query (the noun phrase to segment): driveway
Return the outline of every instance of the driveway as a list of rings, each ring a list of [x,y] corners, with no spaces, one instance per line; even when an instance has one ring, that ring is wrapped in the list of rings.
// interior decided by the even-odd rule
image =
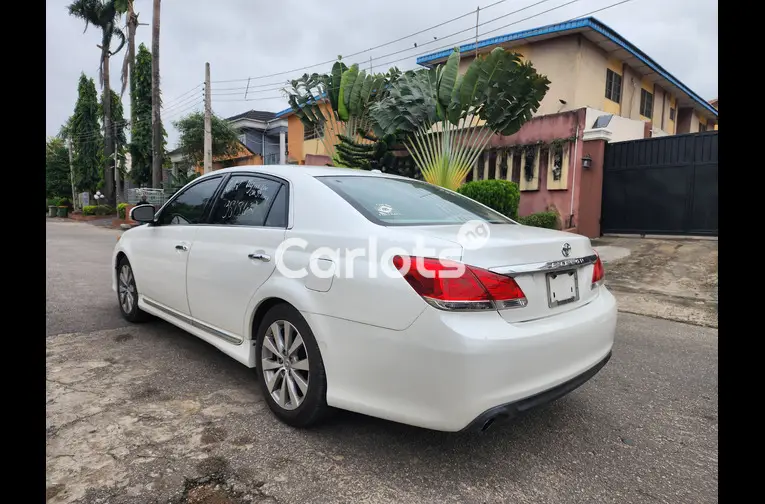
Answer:
[[[617,297],[621,311],[717,328],[717,282],[718,242],[714,240],[694,240],[606,237],[592,241],[604,260],[606,272],[606,285]]]
[[[49,503],[336,503],[717,503],[717,330],[629,314],[620,315],[613,359],[595,378],[573,393],[508,425],[498,426],[481,435],[448,434],[423,430],[341,411],[326,424],[310,431],[289,428],[272,417],[258,389],[255,374],[205,343],[161,321],[132,326],[121,322],[109,285],[109,255],[117,233],[83,224],[47,223],[49,276],[47,360],[47,495]],[[67,295],[66,285],[76,281],[93,295]]]

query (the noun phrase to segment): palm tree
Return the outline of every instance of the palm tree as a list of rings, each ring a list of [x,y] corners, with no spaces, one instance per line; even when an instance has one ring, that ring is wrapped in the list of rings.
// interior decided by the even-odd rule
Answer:
[[[101,50],[99,73],[99,80],[104,92],[104,96],[110,96],[110,76],[109,67],[110,57],[120,51],[126,43],[125,35],[117,25],[121,12],[118,8],[119,0],[75,0],[68,7],[69,14],[85,22],[85,32],[90,24],[101,29],[102,35],[101,44],[96,46]],[[104,191],[108,202],[115,202],[114,166],[113,162],[114,142],[112,127],[112,121],[111,100],[104,100],[104,156],[106,160],[104,175]],[[116,50],[111,51],[112,40],[116,38],[119,44]]]
[[[127,39],[127,49],[123,63],[121,78],[121,94],[122,96],[128,85],[131,74],[132,75],[135,62],[135,51],[136,29],[139,24],[138,15],[134,10],[134,0],[115,0],[116,9],[121,13],[126,13]]]

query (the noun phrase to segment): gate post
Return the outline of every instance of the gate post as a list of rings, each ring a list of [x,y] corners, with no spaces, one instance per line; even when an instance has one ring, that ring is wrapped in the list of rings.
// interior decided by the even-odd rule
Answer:
[[[606,128],[597,128],[583,131],[583,138],[582,158],[590,158],[590,168],[582,168],[580,189],[578,195],[579,216],[577,222],[577,233],[592,238],[597,238],[601,236],[600,219],[601,221],[603,179],[605,152],[606,145],[611,138],[611,131]]]

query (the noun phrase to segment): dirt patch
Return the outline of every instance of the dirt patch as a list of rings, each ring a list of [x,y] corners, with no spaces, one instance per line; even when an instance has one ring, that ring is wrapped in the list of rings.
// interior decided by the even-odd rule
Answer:
[[[223,441],[227,436],[226,430],[220,427],[212,426],[208,426],[203,429],[201,437],[201,443],[206,444],[217,443]]]
[[[131,400],[140,400],[149,399],[160,395],[162,393],[158,388],[150,386],[145,386],[131,392],[130,397]]]
[[[65,489],[65,484],[56,484],[46,488],[46,502],[54,498]]]
[[[592,242],[597,247],[619,247],[629,249],[630,255],[606,262],[606,286],[617,296],[620,310],[633,313],[717,328],[717,282],[718,242],[711,240],[692,240],[621,238],[603,238]]]
[[[119,334],[114,338],[117,343],[120,343],[125,342],[130,340],[134,337],[132,334],[128,333],[122,333],[124,334]]]

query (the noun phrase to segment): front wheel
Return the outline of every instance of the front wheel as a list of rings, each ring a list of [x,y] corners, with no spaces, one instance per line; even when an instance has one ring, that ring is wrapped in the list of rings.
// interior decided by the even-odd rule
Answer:
[[[132,268],[126,257],[122,257],[117,268],[117,289],[118,301],[121,313],[124,318],[130,322],[136,323],[146,321],[150,316],[138,307],[138,292]]]
[[[256,365],[260,379],[260,386],[267,403],[274,414],[285,423],[294,427],[307,427],[319,422],[327,415],[329,408],[326,403],[326,377],[323,363],[316,340],[306,321],[295,308],[286,304],[281,304],[269,309],[258,327],[256,345]]]

